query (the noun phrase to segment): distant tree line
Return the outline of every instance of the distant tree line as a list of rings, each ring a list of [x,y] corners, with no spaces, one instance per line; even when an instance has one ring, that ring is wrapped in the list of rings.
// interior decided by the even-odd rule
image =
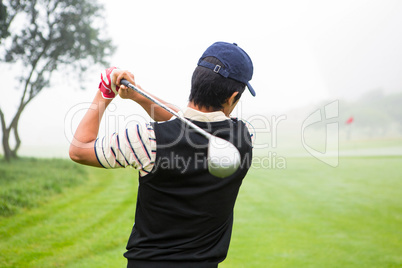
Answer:
[[[378,89],[379,90],[373,90],[363,95],[358,99],[354,101],[341,100],[339,106],[339,120],[341,128],[352,128],[369,137],[382,136],[388,135],[390,130],[395,131],[402,135],[402,92],[386,94],[382,90]]]

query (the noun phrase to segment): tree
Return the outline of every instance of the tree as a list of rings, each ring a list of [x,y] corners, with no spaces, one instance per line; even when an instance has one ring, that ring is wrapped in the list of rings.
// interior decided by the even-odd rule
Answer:
[[[3,136],[2,140],[4,155],[7,160],[17,157],[17,152],[21,144],[18,129],[18,124],[22,113],[26,107],[44,88],[49,87],[52,73],[61,67],[70,66],[83,72],[90,66],[97,63],[105,65],[105,57],[111,54],[114,49],[110,39],[105,38],[102,25],[94,26],[97,19],[102,19],[103,6],[92,0],[10,0],[0,2],[0,11],[2,15],[0,21],[0,32],[2,40],[0,47],[3,51],[3,55],[0,55],[2,62],[13,64],[21,64],[18,78],[22,92],[18,107],[10,123],[7,125],[4,113],[0,107],[0,117]],[[10,137],[13,133],[15,140],[15,146],[11,149],[10,142]],[[18,17],[18,24],[9,31]]]
[[[402,104],[401,106],[402,100],[402,94],[401,92],[397,92],[389,95],[385,97],[384,102],[383,108],[397,123],[398,124],[400,133],[402,133]]]
[[[10,35],[9,28],[17,13],[18,13],[23,9],[24,9],[26,5],[25,1],[15,0],[17,1],[11,1],[8,4],[9,9],[8,7],[7,9],[7,5],[3,4],[3,0],[0,0],[0,44],[2,40],[2,39],[7,37]]]

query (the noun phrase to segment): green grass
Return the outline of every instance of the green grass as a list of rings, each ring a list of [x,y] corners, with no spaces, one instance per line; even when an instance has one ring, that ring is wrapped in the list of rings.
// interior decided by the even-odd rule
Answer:
[[[341,158],[337,168],[330,167],[312,158],[286,158],[286,169],[254,169],[250,171],[241,188],[235,210],[235,222],[228,258],[219,266],[224,268],[241,267],[402,267],[402,157],[359,157]],[[125,267],[126,261],[122,255],[132,226],[135,207],[137,173],[131,169],[111,171],[93,168],[84,168],[83,172],[88,174],[87,179],[82,185],[65,189],[61,192],[51,196],[37,206],[8,217],[0,217],[0,267]]]
[[[76,186],[86,180],[87,175],[83,167],[73,164],[69,161],[58,159],[46,159],[23,158],[9,162],[0,159],[0,216],[10,216],[18,212],[22,209],[31,208],[36,206],[45,201],[49,197],[55,194],[61,193],[63,189]]]
[[[375,148],[396,148],[394,147],[401,148],[402,146],[402,138],[400,137],[397,137],[393,138],[385,138],[369,139],[363,140],[365,139],[353,140],[344,140],[340,141],[340,148],[344,150],[362,149]]]
[[[341,158],[339,167],[333,168],[311,158],[301,158],[289,159],[286,170],[252,170],[242,187],[236,208],[234,231],[228,258],[220,267],[402,267],[402,157],[362,157],[360,158]]]
[[[136,195],[135,181],[137,176],[129,169],[112,171],[86,167],[85,171],[89,174],[86,183],[79,187],[67,189],[60,194],[47,199],[46,203],[41,206],[13,216],[0,218],[0,267],[124,267],[126,262],[122,255],[133,223]]]

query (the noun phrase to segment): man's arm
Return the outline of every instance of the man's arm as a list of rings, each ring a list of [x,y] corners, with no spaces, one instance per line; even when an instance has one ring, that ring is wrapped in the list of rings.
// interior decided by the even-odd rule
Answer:
[[[70,144],[69,155],[72,160],[78,163],[98,167],[102,167],[97,159],[94,148],[94,145],[97,138],[100,124],[103,115],[106,108],[110,103],[113,99],[105,99],[101,96],[101,92],[98,90],[90,107],[86,113],[78,126],[73,139],[72,143]]]
[[[117,93],[123,98],[131,99],[140,104],[155,121],[164,121],[168,120],[173,116],[168,112],[151,101],[126,86],[120,84],[121,79],[126,79],[131,83],[135,85],[134,79],[134,75],[127,71],[120,70],[112,67],[103,72],[101,77],[102,81],[100,85],[100,90],[96,94],[93,102],[78,126],[69,150],[69,155],[72,160],[81,164],[98,167],[102,167],[102,165],[99,161],[95,149],[95,145],[97,138],[101,120],[106,109]],[[173,110],[177,111],[179,110],[171,105],[170,106]],[[165,103],[164,101],[160,100],[161,102]]]
[[[116,84],[120,86],[119,93],[120,97],[124,99],[130,99],[138,103],[149,115],[153,120],[158,121],[165,121],[169,120],[173,115],[153,102],[135,91],[125,86],[120,84],[120,80],[124,78],[134,85],[139,88],[146,93],[175,111],[179,113],[179,109],[175,106],[160,99],[151,94],[144,90],[139,85],[134,82],[134,76],[130,73],[126,71],[117,71],[114,73],[114,77]]]

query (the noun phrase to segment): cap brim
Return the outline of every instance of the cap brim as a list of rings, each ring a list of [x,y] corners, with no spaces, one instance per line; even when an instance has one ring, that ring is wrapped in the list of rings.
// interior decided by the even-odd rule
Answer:
[[[250,92],[253,96],[256,96],[256,94],[254,90],[248,81],[247,84],[246,84]]]

